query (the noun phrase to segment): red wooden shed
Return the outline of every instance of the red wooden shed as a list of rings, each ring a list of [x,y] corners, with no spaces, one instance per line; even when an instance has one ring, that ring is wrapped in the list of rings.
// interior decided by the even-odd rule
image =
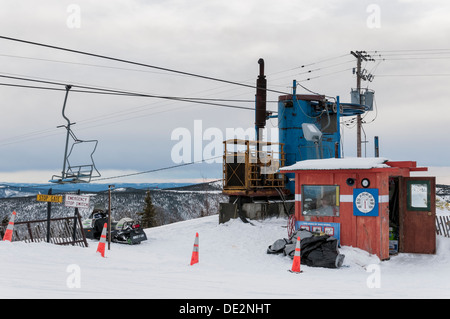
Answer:
[[[436,249],[435,214],[435,177],[410,177],[412,171],[427,171],[426,167],[417,167],[416,162],[410,161],[390,161],[385,158],[375,158],[335,158],[300,161],[293,165],[281,168],[281,173],[295,173],[295,208],[296,228],[300,227],[325,232],[338,237],[341,245],[357,247],[376,255],[382,260],[389,259],[390,254],[402,252],[434,254]]]

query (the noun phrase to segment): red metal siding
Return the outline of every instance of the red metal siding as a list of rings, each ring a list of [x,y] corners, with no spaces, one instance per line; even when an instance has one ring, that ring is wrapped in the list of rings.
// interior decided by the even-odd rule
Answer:
[[[389,176],[395,176],[409,174],[409,171],[395,168],[376,169],[364,170],[307,170],[295,171],[296,175],[296,219],[300,221],[304,221],[306,217],[302,216],[301,185],[340,185],[340,214],[336,217],[309,217],[308,221],[340,223],[341,228],[340,233],[342,245],[357,247],[367,251],[372,254],[376,254],[381,259],[385,259],[389,258]],[[361,188],[361,179],[368,178],[371,183],[369,187],[379,189],[379,211],[377,217],[363,216],[353,216],[353,189],[357,188]],[[349,177],[355,179],[355,185],[349,186],[346,182]]]

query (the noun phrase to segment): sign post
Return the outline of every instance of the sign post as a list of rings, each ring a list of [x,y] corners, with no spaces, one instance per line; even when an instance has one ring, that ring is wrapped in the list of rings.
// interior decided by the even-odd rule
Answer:
[[[50,243],[50,228],[51,220],[50,222],[51,216],[51,201],[48,201],[47,206],[47,243]],[[51,187],[48,191],[48,195],[51,195],[52,193],[52,189]]]
[[[37,197],[37,201],[47,202],[47,239],[46,237],[48,244],[50,241],[50,230],[51,210],[51,203],[53,202],[58,203],[62,203],[62,196],[56,195],[52,195],[52,189],[51,187],[48,191],[48,195],[38,194]]]
[[[38,201],[45,202],[62,203],[63,199],[63,197],[59,195],[51,195],[51,188],[48,195],[40,194],[38,194],[36,200]]]
[[[90,197],[85,195],[81,195],[77,194],[78,195],[70,194],[66,194],[65,197],[64,205],[67,207],[84,208],[88,209],[89,205]]]
[[[73,222],[74,222],[73,229],[73,244],[71,245],[75,245],[76,235],[77,219],[79,215],[78,207],[75,207],[74,217]],[[80,195],[81,193],[80,188],[77,192],[77,195]]]
[[[47,204],[47,239],[47,243],[50,243],[50,226],[51,220],[50,222],[51,216],[51,201],[48,201]],[[52,193],[52,189],[51,187],[48,191],[48,195],[51,195]]]
[[[114,185],[108,185],[109,193],[109,199],[108,204],[109,208],[108,219],[108,250],[110,250],[111,236],[111,214],[111,188],[113,188],[116,186]]]
[[[82,191],[78,190],[76,195],[70,194],[66,194],[65,196],[64,205],[67,207],[75,207],[74,219],[73,236],[73,240],[75,243],[76,231],[76,227],[77,219],[79,215],[78,209],[83,208],[88,209],[89,205],[90,197],[85,195],[80,195]]]

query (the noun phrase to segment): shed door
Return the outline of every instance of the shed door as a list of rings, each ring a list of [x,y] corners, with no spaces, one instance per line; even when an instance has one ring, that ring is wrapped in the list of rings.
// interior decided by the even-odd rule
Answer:
[[[400,206],[399,251],[406,253],[417,253],[434,254],[436,250],[435,210],[435,177],[404,177],[400,179]]]

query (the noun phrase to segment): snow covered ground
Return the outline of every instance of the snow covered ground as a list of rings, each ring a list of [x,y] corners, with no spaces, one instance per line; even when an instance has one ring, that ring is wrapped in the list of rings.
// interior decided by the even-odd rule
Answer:
[[[292,265],[292,260],[282,255],[268,255],[265,250],[276,240],[287,237],[286,219],[277,218],[245,224],[239,220],[232,220],[225,224],[218,224],[218,215],[176,223],[146,230],[148,240],[139,245],[131,246],[112,243],[104,259],[96,252],[98,241],[89,241],[89,248],[55,245],[44,243],[27,244],[18,242],[0,242],[0,288],[0,298],[148,298],[171,299],[287,299],[314,298],[450,298],[450,238],[437,236],[437,255],[400,254],[382,262],[377,258],[359,249],[343,246],[341,251],[345,256],[343,267],[336,269],[315,268],[302,265],[302,274],[294,274],[288,271]],[[199,264],[189,265],[196,232],[199,232]]]

